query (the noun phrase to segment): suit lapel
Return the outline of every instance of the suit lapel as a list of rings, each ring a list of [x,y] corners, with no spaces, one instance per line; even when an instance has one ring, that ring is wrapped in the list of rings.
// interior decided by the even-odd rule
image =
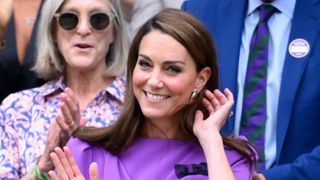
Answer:
[[[238,65],[241,40],[247,6],[247,1],[232,0],[222,0],[219,5],[217,18],[219,21],[217,25],[218,31],[216,32],[217,36],[215,39],[218,54],[218,58],[220,81],[220,89],[229,88],[233,92],[235,101],[237,100],[237,83]],[[233,133],[234,127],[235,116],[229,117],[229,119],[223,129],[223,133],[229,134]],[[232,110],[234,113],[235,109],[235,105]]]
[[[292,23],[291,31],[289,39],[289,43],[296,39],[304,39],[309,43],[310,47],[310,51],[305,57],[301,58],[296,58],[290,55],[290,54],[287,46],[287,50],[286,57],[282,76],[280,94],[278,107],[277,122],[277,153],[278,155],[281,151],[292,113],[294,101],[297,91],[305,70],[308,63],[309,58],[315,50],[313,45],[314,45],[319,35],[319,9],[316,8],[314,4],[313,4],[316,0],[312,3],[309,1],[301,0],[297,0],[293,17],[294,21]],[[277,162],[279,159],[277,155]]]

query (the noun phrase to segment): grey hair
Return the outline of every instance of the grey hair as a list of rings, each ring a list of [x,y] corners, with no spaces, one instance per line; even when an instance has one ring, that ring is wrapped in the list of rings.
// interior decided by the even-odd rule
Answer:
[[[64,74],[65,68],[65,64],[64,59],[58,49],[54,42],[53,36],[54,36],[55,21],[54,16],[66,0],[45,0],[41,11],[41,15],[38,28],[37,41],[36,62],[33,68],[32,68],[37,74],[40,77],[47,80],[51,80],[59,77]],[[112,20],[113,25],[114,29],[115,39],[113,43],[110,47],[106,57],[107,69],[105,73],[106,76],[120,76],[124,74],[126,67],[127,58],[128,50],[129,46],[127,29],[125,23],[119,0],[107,0],[110,2],[111,10],[114,15],[114,20]]]

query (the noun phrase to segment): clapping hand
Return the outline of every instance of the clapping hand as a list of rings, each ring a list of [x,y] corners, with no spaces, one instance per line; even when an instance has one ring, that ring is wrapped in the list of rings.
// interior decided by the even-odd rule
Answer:
[[[59,180],[57,179],[64,180],[70,180],[68,179],[75,180],[85,180],[85,178],[82,174],[74,159],[70,150],[68,147],[64,147],[63,151],[62,149],[58,147],[56,148],[54,153],[53,151],[50,155],[54,164],[56,173],[52,171],[49,172],[50,178],[53,180]],[[98,168],[96,163],[91,163],[89,168],[89,172],[90,180],[99,180]]]
[[[86,120],[81,118],[79,103],[77,99],[70,88],[65,88],[65,91],[60,94],[61,101],[60,106],[61,111],[57,115],[52,123],[49,128],[47,136],[47,141],[44,153],[41,157],[37,165],[40,170],[46,172],[53,168],[53,164],[50,158],[50,153],[54,151],[55,147],[62,147],[66,145],[71,136],[73,132],[86,123]]]
[[[81,115],[80,111],[79,102],[70,88],[65,88],[64,93],[63,91],[60,95],[61,100],[60,104],[61,112],[57,115],[55,120],[56,120],[62,131],[65,135],[67,140],[68,139],[72,136],[70,135],[81,126],[82,126],[86,123],[86,119],[81,119]],[[65,145],[64,143],[63,146]]]

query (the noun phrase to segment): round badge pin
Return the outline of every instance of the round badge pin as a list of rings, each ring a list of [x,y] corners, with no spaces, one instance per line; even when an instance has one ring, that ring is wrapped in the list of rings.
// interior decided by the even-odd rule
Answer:
[[[304,39],[298,38],[299,39],[294,39],[289,45],[289,49],[288,49],[291,56],[295,57],[296,58],[302,58],[304,57],[309,53],[310,49],[309,43]]]

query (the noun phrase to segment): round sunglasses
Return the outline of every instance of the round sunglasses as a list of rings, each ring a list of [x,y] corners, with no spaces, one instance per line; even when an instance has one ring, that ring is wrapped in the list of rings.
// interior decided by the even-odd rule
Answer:
[[[57,13],[53,16],[56,18],[57,18],[58,24],[65,30],[71,30],[76,29],[79,23],[79,19],[78,15],[70,12],[66,12],[67,13]],[[109,14],[98,12],[100,13],[95,13],[90,15],[89,20],[90,27],[96,30],[103,30],[108,27],[109,23],[110,25],[110,20],[113,16],[113,14]]]

